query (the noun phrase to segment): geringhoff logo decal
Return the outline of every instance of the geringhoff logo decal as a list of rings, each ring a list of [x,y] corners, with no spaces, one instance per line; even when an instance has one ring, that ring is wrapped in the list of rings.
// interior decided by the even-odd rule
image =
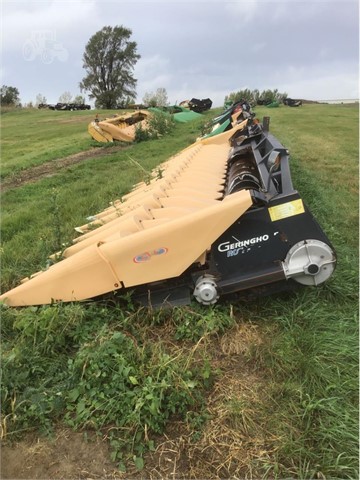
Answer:
[[[245,253],[251,250],[251,247],[257,244],[268,241],[270,237],[267,233],[263,235],[254,237],[249,239],[243,240],[239,240],[233,236],[233,239],[237,241],[234,243],[229,242],[231,241],[224,242],[218,245],[218,251],[222,253],[226,252],[228,257],[232,256],[236,256],[240,252]],[[275,236],[278,232],[274,233]]]
[[[143,263],[149,261],[153,256],[157,256],[166,254],[168,252],[168,248],[164,247],[160,247],[160,248],[153,250],[145,252],[135,256],[133,259],[134,263]]]

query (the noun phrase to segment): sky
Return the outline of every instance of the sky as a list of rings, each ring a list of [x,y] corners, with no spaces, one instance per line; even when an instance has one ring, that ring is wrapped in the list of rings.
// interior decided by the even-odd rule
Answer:
[[[226,95],[245,88],[262,90],[275,88],[291,97],[314,100],[359,99],[359,5],[357,0],[131,0],[1,0],[2,29],[1,48],[1,84],[18,88],[22,103],[35,102],[37,94],[44,95],[48,103],[56,103],[64,92],[70,92],[73,96],[81,94],[79,84],[85,74],[82,57],[89,38],[105,26],[122,25],[132,31],[131,40],[137,42],[137,51],[141,56],[134,69],[134,76],[137,80],[137,100],[140,104],[145,93],[155,92],[157,88],[165,88],[171,105],[192,98],[210,98],[215,106],[222,106]]]

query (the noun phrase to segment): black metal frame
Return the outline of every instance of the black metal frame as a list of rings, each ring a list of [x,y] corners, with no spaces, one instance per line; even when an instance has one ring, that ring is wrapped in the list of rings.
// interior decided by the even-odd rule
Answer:
[[[206,274],[214,277],[219,295],[238,294],[248,297],[264,295],[280,291],[299,288],[299,283],[286,277],[282,263],[290,249],[299,242],[311,239],[321,241],[334,250],[329,240],[293,186],[291,178],[289,162],[289,151],[270,133],[260,125],[250,125],[247,129],[234,135],[230,141],[232,148],[229,155],[227,180],[224,189],[224,196],[235,192],[227,191],[230,176],[239,175],[234,166],[241,159],[246,159],[246,169],[252,163],[253,170],[257,175],[256,182],[245,170],[245,177],[238,182],[236,191],[245,188],[249,190],[248,185],[256,185],[250,189],[254,203],[252,207],[237,219],[212,245],[205,265],[192,265],[182,276],[150,285],[143,285],[136,289],[137,297],[143,304],[150,303],[154,306],[163,305],[185,304],[190,302],[190,290],[201,276]],[[270,208],[295,203],[300,206],[300,210],[291,215],[273,220],[268,212]]]
[[[297,282],[286,279],[282,264],[288,252],[296,243],[310,239],[321,241],[334,250],[329,240],[293,186],[291,178],[289,162],[289,151],[270,133],[263,130],[254,136],[236,143],[236,137],[233,141],[233,148],[229,157],[229,168],[243,154],[252,153],[252,160],[258,170],[259,188],[250,190],[254,201],[254,205],[215,241],[209,255],[209,268],[206,272],[216,279],[220,294],[225,294],[278,283],[281,291],[281,285],[286,289],[299,286]],[[269,213],[269,208],[297,202],[304,207],[302,212],[276,220],[272,220]],[[267,288],[262,288],[263,293]]]

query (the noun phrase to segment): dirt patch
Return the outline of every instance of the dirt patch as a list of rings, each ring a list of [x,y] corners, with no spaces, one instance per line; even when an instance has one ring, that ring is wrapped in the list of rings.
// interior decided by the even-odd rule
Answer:
[[[1,479],[53,479],[116,478],[117,472],[115,466],[109,461],[108,444],[94,435],[86,438],[83,433],[76,433],[69,430],[64,430],[57,433],[56,438],[50,440],[33,436],[13,445],[4,445],[1,449]]]
[[[42,178],[46,177],[50,177],[54,175],[64,168],[92,159],[102,156],[110,155],[129,147],[123,144],[105,148],[97,147],[62,158],[49,161],[38,166],[36,166],[23,170],[14,176],[5,180],[2,184],[1,188],[2,192],[28,184],[36,182]]]

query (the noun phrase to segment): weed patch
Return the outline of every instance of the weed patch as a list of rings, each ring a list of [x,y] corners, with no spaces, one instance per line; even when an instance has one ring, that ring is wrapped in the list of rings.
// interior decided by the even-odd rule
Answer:
[[[147,121],[147,126],[145,129],[141,124],[135,125],[135,142],[139,142],[148,140],[153,139],[157,139],[171,132],[175,127],[175,122],[172,115],[164,112],[153,111]]]
[[[160,344],[156,346],[135,336],[127,330],[128,316],[118,309],[106,312],[96,306],[66,305],[55,305],[51,307],[32,308],[21,310],[3,309],[3,325],[2,396],[3,416],[2,437],[36,427],[50,434],[56,421],[63,421],[69,426],[79,429],[92,429],[98,432],[106,431],[112,450],[112,460],[118,462],[122,470],[129,458],[141,469],[143,455],[148,449],[155,448],[151,435],[162,433],[171,416],[175,415],[196,421],[196,412],[202,407],[211,369],[208,361],[206,369],[195,366],[197,361],[191,350],[186,356],[182,348],[170,353]],[[104,324],[104,313],[109,321]]]

